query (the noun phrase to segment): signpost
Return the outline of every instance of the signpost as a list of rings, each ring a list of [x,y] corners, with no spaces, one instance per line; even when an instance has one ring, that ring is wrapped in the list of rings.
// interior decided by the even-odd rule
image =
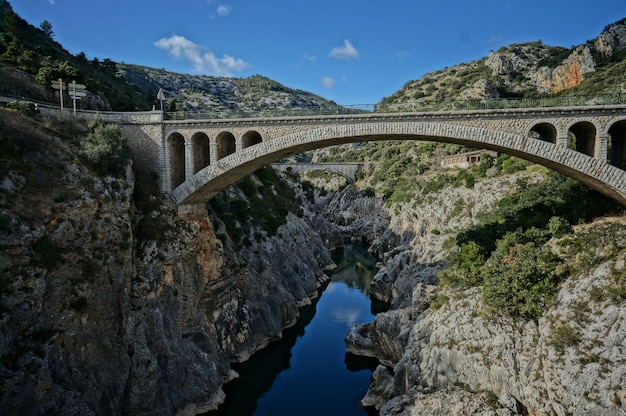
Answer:
[[[59,80],[53,81],[52,81],[51,85],[53,89],[57,89],[59,90],[60,102],[60,106],[62,112],[63,110],[63,90],[65,90],[67,86],[66,83],[63,82],[61,78],[57,79]]]
[[[76,100],[80,100],[82,97],[86,96],[86,86],[82,84],[77,84],[75,80],[74,79],[70,85],[69,83],[69,94],[70,96],[73,100],[73,104],[74,116],[76,116]]]
[[[82,84],[79,84],[74,80],[69,84],[63,82],[61,78],[51,82],[52,88],[59,91],[60,107],[62,112],[64,108],[63,97],[63,91],[68,90],[70,98],[72,98],[73,102],[73,108],[75,117],[76,115],[76,100],[80,100],[82,97],[86,96],[86,86]]]

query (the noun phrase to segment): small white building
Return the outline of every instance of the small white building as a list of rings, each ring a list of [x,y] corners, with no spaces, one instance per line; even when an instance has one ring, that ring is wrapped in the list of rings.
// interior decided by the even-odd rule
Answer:
[[[446,168],[467,168],[475,164],[480,164],[483,156],[488,154],[493,157],[497,157],[497,153],[493,151],[487,150],[479,150],[475,151],[469,152],[446,156],[440,160],[440,166]]]

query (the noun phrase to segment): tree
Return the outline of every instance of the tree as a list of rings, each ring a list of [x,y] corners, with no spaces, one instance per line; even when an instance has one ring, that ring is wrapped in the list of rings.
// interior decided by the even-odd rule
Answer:
[[[130,149],[118,126],[111,124],[98,124],[92,133],[88,134],[86,142],[81,143],[80,151],[80,155],[86,158],[100,174],[118,176],[122,174],[127,163],[130,158]]]
[[[53,26],[52,28],[52,23],[47,20],[44,20],[40,25],[40,27],[43,32],[48,38],[52,39],[54,35]]]

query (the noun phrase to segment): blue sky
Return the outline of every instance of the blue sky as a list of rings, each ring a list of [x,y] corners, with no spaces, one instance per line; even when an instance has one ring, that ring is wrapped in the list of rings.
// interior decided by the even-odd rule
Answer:
[[[626,0],[314,0],[9,0],[15,12],[37,28],[44,19],[52,22],[55,39],[73,54],[83,52],[89,57],[142,65],[183,73],[243,77],[259,73],[290,87],[309,91],[342,104],[373,104],[394,93],[406,83],[432,71],[483,57],[502,46],[541,39],[545,44],[570,47],[596,37],[606,25],[626,17]]]

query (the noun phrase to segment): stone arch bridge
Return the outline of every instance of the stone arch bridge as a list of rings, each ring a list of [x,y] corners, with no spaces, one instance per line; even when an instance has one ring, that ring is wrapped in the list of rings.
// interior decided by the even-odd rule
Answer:
[[[560,107],[397,113],[375,113],[339,115],[289,117],[164,121],[152,112],[119,123],[130,142],[135,162],[143,165],[160,178],[162,192],[168,194],[174,204],[184,205],[204,202],[236,181],[263,166],[304,151],[339,144],[380,140],[419,140],[451,143],[497,151],[529,160],[565,174],[610,197],[626,207],[626,104],[577,107]]]
[[[356,173],[363,165],[363,163],[272,163],[271,166],[276,169],[286,172],[297,173],[301,173],[309,171],[323,170],[337,174],[343,177],[352,183],[356,182]]]

